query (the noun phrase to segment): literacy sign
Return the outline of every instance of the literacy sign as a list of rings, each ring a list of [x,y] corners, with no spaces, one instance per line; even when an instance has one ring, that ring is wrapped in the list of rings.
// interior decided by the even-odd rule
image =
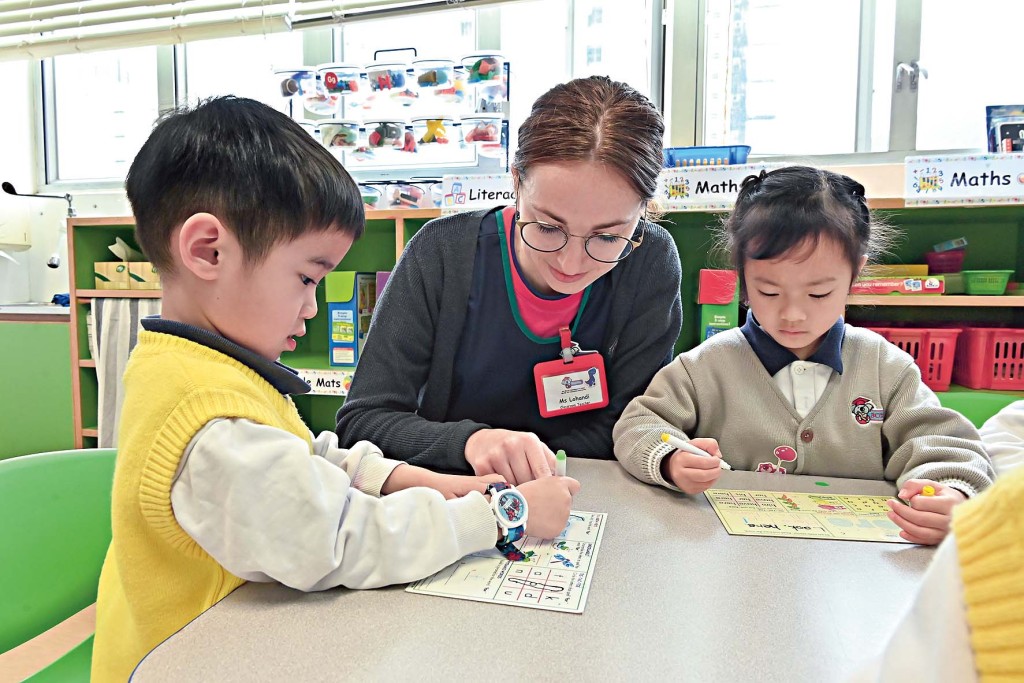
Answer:
[[[447,212],[476,208],[489,208],[499,205],[513,205],[515,201],[511,174],[481,174],[473,175],[444,176],[442,183],[442,211]]]

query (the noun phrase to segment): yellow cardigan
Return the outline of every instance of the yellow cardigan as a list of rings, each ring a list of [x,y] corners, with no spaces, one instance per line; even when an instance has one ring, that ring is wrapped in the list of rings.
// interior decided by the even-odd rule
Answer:
[[[101,574],[97,602],[97,624],[92,665],[92,681],[126,681],[138,663],[153,648],[245,582],[225,570],[180,528],[171,509],[170,490],[184,451],[195,434],[208,422],[217,418],[242,418],[282,429],[310,442],[310,433],[291,401],[249,367],[215,350],[173,335],[142,331],[124,374],[125,398],[121,419],[112,497],[112,539]]]
[[[985,494],[960,505],[954,514],[953,528],[955,535],[976,667],[982,681],[1024,681],[1024,466],[1000,478]]]

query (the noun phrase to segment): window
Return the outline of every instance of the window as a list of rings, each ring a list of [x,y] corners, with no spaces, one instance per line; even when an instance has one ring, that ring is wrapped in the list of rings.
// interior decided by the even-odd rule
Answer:
[[[54,58],[44,82],[47,115],[43,121],[46,148],[56,150],[47,169],[47,183],[103,181],[118,185],[161,110],[216,95],[230,94],[251,97],[288,111],[287,102],[281,97],[271,73],[274,69],[336,61],[365,65],[374,61],[377,50],[412,47],[419,53],[376,54],[376,59],[458,58],[488,49],[503,54],[511,64],[512,138],[537,96],[557,83],[592,74],[606,74],[650,94],[652,66],[651,28],[652,0],[533,0],[471,10],[455,6],[437,12],[350,23],[342,27],[198,41],[172,47],[148,48]]]
[[[193,104],[207,97],[230,94],[254,99],[271,104],[283,103],[278,86],[272,76],[274,68],[287,68],[303,65],[303,33],[273,33],[265,36],[249,36],[192,42],[178,48],[183,55],[185,68],[185,91],[181,99]]]
[[[151,130],[151,126],[158,113],[157,76],[157,48],[151,47],[55,57],[52,61],[52,72],[54,117],[49,139],[53,153],[48,160],[49,176],[63,180],[123,179],[132,160]]]
[[[710,145],[747,144],[758,154],[821,154],[853,152],[856,134],[859,0],[836,0],[824,3],[815,0],[737,0],[733,2],[710,2],[706,18],[705,106],[704,119],[705,143]]]
[[[833,0],[827,4],[810,0],[707,0],[704,22],[701,78],[696,81],[703,97],[697,113],[681,112],[673,120],[675,144],[750,144],[754,155],[828,155],[887,151],[897,158],[916,151],[986,149],[985,105],[1024,103],[1024,84],[1006,75],[1016,45],[993,34],[993,25],[1012,27],[1024,20],[1024,6],[1012,0],[976,0],[970,3],[924,2],[917,0]],[[700,40],[685,34],[674,38],[683,55],[698,46]],[[685,0],[675,0],[675,11],[685,11]],[[897,90],[896,73],[903,74]],[[687,64],[677,58],[675,66]]]
[[[920,64],[928,76],[920,78],[917,112],[916,148],[921,150],[955,148],[986,149],[985,105],[1024,104],[1024,83],[1012,75],[1008,67],[1016,59],[1016,41],[1004,37],[1024,20],[1024,5],[1014,0],[976,0],[969,3],[921,3]]]

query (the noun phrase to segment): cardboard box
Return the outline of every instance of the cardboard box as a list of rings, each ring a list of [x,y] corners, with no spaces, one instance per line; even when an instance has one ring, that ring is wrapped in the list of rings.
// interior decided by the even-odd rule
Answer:
[[[867,266],[864,270],[863,279],[879,277],[894,278],[916,277],[925,278],[929,275],[928,263],[923,264],[875,264]]]
[[[738,274],[732,270],[700,269],[699,274],[697,301],[700,313],[700,339],[705,340],[717,333],[738,326],[739,295]]]
[[[945,292],[944,276],[936,275],[925,278],[862,278],[855,281],[851,288],[851,294],[877,295],[892,294],[917,295],[939,295]]]
[[[109,290],[130,289],[129,263],[121,261],[115,261],[113,262],[94,262],[94,269],[95,289],[102,290]]]
[[[141,290],[157,290],[161,289],[160,277],[154,266],[149,262],[128,262],[129,272],[129,283],[130,289]]]
[[[337,271],[327,274],[325,297],[328,310],[328,325],[329,361],[331,366],[351,366],[356,364],[365,341],[376,300],[376,273],[368,273],[348,271]]]

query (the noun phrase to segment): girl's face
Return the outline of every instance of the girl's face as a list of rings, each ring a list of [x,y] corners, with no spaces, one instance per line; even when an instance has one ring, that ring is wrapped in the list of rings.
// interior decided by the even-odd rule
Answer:
[[[605,165],[593,162],[535,165],[517,184],[518,206],[521,220],[542,222],[560,227],[572,236],[561,250],[554,252],[540,252],[527,246],[518,233],[515,242],[516,256],[525,278],[534,289],[544,294],[573,294],[581,291],[617,265],[598,261],[586,254],[584,238],[596,233],[613,234],[630,238],[640,219],[642,206],[641,198],[623,176]]]
[[[822,238],[816,246],[807,241],[778,258],[766,260],[747,259],[744,265],[744,280],[749,306],[763,329],[781,345],[791,350],[798,358],[805,360],[817,350],[827,332],[844,313],[848,295],[855,273],[839,245],[832,239]],[[867,257],[863,257],[857,269],[862,268]]]

